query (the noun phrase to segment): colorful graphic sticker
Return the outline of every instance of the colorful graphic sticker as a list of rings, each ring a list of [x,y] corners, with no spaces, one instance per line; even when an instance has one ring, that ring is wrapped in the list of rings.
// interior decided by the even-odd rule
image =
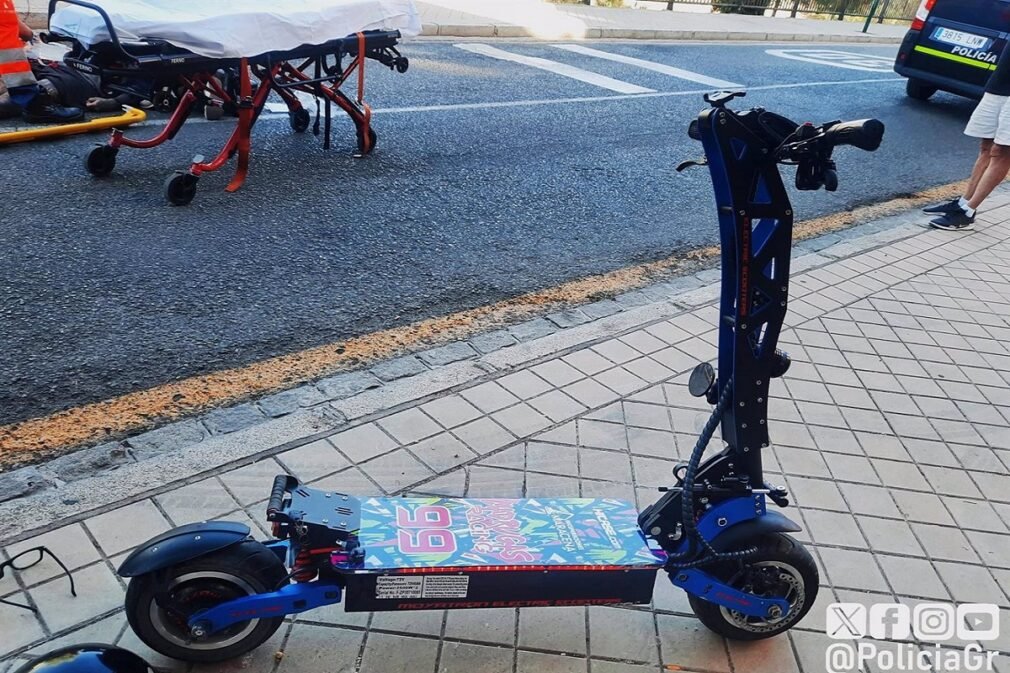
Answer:
[[[436,567],[551,565],[555,566],[586,565],[600,566],[657,567],[662,565],[662,553],[652,551],[639,530],[636,509],[627,502],[610,499],[574,499],[558,498],[511,500],[498,499],[373,498],[362,500],[359,540],[365,551],[364,568],[372,570]]]

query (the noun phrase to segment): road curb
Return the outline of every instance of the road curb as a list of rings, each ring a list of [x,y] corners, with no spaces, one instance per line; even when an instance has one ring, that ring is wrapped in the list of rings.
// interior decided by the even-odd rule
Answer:
[[[767,32],[737,32],[713,30],[664,30],[609,28],[589,28],[584,36],[555,36],[549,39],[614,39],[688,41],[743,41],[766,42],[836,42],[882,44],[900,44],[903,38],[869,35],[811,34]],[[448,24],[426,23],[422,26],[421,37],[482,38],[521,38],[544,39],[526,27],[512,24]],[[32,12],[22,16],[27,24],[35,30],[45,30],[48,26],[48,18],[46,14]]]
[[[603,316],[583,321],[579,315],[571,327],[561,327],[573,317],[559,312],[507,328],[510,339],[492,339],[479,342],[500,344],[488,353],[471,341],[473,357],[441,364],[378,385],[377,381],[350,381],[345,387],[336,379],[369,376],[368,372],[349,372],[259,400],[213,411],[203,416],[178,422],[127,439],[63,456],[52,461],[14,471],[9,478],[24,484],[23,498],[11,492],[0,506],[4,543],[16,542],[57,521],[68,523],[197,481],[219,470],[237,468],[397,412],[565,354],[714,304],[719,298],[719,275],[716,269],[708,269],[572,309],[586,316]],[[797,243],[792,266],[796,275],[924,233],[920,213],[909,211]],[[258,422],[248,423],[252,410],[265,411],[264,402],[310,389],[316,392],[329,389],[344,393],[338,398],[311,396],[316,402],[273,419],[261,412]],[[444,360],[446,345],[401,357],[432,362]],[[227,432],[214,431],[215,426],[228,426]]]

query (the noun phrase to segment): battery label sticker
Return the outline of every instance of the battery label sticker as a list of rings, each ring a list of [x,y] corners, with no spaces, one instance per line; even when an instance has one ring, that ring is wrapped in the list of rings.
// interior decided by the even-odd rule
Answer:
[[[422,598],[423,578],[411,576],[379,576],[376,580],[376,599],[397,599]]]
[[[463,575],[453,575],[449,576],[430,576],[424,577],[423,592],[422,598],[466,598],[468,594],[468,588],[469,576]]]

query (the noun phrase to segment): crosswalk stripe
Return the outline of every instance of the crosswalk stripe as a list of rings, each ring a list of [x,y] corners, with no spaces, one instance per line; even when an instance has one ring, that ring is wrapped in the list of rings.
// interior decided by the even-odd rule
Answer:
[[[623,94],[635,94],[654,93],[654,89],[643,87],[561,63],[542,58],[526,56],[506,51],[486,44],[476,43],[463,43],[454,45],[462,50],[502,60],[509,61],[551,72]]]
[[[694,72],[655,62],[622,55],[574,44],[555,44],[551,46],[571,52],[603,59],[634,66],[720,89],[740,89],[745,88],[743,85],[707,76]]]

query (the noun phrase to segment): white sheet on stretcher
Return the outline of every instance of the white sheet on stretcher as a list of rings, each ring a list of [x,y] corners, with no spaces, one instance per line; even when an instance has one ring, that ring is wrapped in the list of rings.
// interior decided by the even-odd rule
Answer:
[[[317,45],[355,33],[370,30],[399,30],[404,37],[417,35],[421,28],[419,16],[412,0],[89,0],[107,12],[121,41],[136,41],[143,38],[164,40],[180,48],[211,58],[232,58],[256,56],[267,52],[288,50],[305,45]],[[50,22],[50,29],[74,38],[88,46],[111,40],[104,22],[98,12],[78,6],[62,4],[58,6]]]

